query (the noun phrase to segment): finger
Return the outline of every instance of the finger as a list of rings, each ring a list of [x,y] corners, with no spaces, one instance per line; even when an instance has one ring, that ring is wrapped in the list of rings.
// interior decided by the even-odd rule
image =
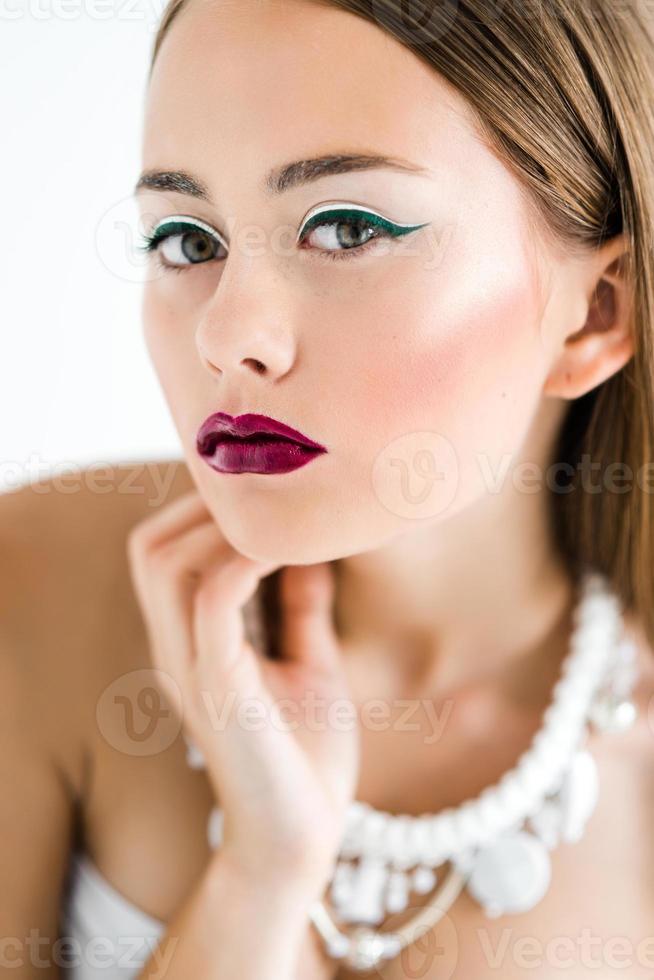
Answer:
[[[213,518],[202,497],[195,488],[177,497],[176,499],[153,514],[149,515],[132,528],[129,537],[130,551],[140,552],[159,545],[169,538],[174,537],[190,527]]]
[[[187,530],[210,521],[215,525],[215,532],[227,545],[228,543],[197,490],[193,489],[179,497],[156,513],[147,517],[132,528],[129,534],[127,548],[130,568],[139,596],[146,590],[151,556],[154,549],[160,550],[167,542],[174,543]]]
[[[239,667],[245,686],[248,682],[257,683],[259,679],[257,654],[245,638],[243,608],[256,592],[261,578],[266,574],[271,564],[250,559],[238,552],[232,552],[223,562],[206,576],[193,597],[193,634],[197,657],[208,667],[213,667],[223,678]]]
[[[329,672],[339,664],[339,647],[333,620],[334,581],[333,570],[328,562],[306,566],[298,565],[285,567],[281,573],[280,592],[282,651],[285,659],[309,664]]]
[[[189,668],[193,662],[192,637],[192,611],[193,595],[206,572],[221,562],[230,551],[214,521],[208,520],[148,551],[139,567],[138,588],[142,609],[149,635],[152,659],[156,666],[169,675],[185,694],[187,690]]]

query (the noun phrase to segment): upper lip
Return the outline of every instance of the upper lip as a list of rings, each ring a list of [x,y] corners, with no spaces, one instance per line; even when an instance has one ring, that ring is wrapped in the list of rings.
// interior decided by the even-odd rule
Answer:
[[[250,413],[240,415],[235,417],[223,412],[216,412],[206,418],[198,430],[197,439],[197,448],[202,455],[212,455],[217,443],[228,438],[245,438],[259,434],[267,436],[272,436],[317,450],[326,451],[325,447],[309,438],[299,431],[277,420],[262,414]]]

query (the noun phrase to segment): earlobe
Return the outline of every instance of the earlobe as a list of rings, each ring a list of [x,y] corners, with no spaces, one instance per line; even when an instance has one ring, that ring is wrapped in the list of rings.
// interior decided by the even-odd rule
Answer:
[[[621,370],[634,354],[634,341],[630,285],[626,276],[624,236],[620,235],[610,241],[597,251],[591,272],[586,320],[582,328],[566,338],[563,347],[544,385],[543,392],[546,396],[573,400],[585,394]]]

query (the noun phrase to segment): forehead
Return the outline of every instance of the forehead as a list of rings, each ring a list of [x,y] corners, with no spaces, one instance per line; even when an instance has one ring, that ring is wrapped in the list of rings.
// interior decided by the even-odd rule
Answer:
[[[465,99],[429,66],[383,29],[342,9],[299,0],[190,0],[164,39],[153,72],[147,96],[143,143],[144,168],[183,163],[190,170],[206,174],[209,164],[227,175],[232,167],[241,178],[246,170],[257,176],[274,163],[347,148],[403,156],[452,178],[473,155],[477,165],[483,152],[473,113]]]

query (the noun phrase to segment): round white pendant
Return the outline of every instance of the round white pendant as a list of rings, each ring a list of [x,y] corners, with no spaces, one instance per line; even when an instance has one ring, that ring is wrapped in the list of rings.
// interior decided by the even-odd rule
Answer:
[[[500,836],[496,841],[479,849],[473,860],[467,887],[471,894],[484,908],[487,915],[494,917],[502,914],[528,911],[540,901],[547,890],[551,877],[551,865],[548,851],[543,842],[527,831],[514,831]]]

